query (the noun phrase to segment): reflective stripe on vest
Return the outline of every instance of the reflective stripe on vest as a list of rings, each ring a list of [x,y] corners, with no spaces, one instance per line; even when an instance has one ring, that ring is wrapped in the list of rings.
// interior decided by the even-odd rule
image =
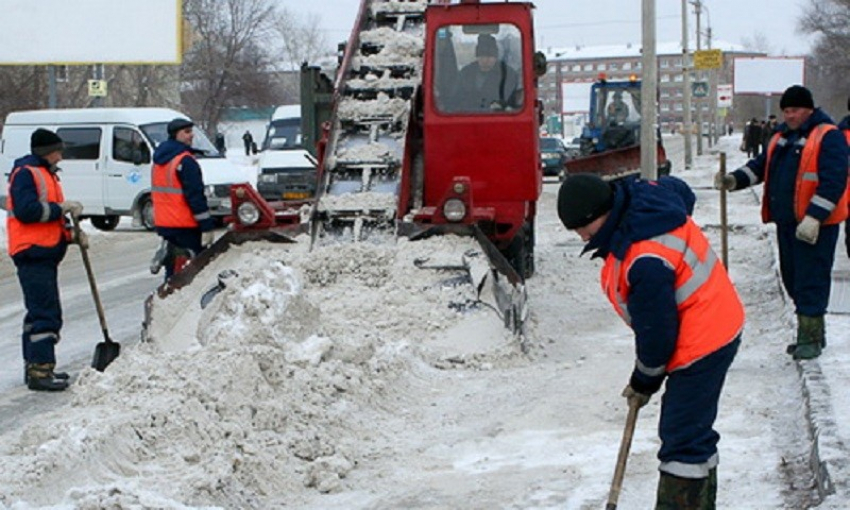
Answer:
[[[7,247],[9,255],[14,255],[33,246],[39,246],[49,248],[55,247],[63,238],[67,241],[71,234],[65,229],[65,219],[61,216],[55,220],[49,221],[51,202],[59,203],[64,201],[64,196],[56,176],[44,167],[22,166],[14,169],[9,179],[6,204],[7,210]],[[28,170],[32,174],[39,201],[42,207],[42,214],[38,223],[23,223],[14,216],[14,199],[11,192],[13,181],[20,171]]]
[[[819,124],[809,133],[809,137],[799,139],[795,144],[802,146],[802,151],[796,179],[794,202],[795,217],[798,222],[804,218],[809,204],[812,203],[826,210],[831,211],[829,216],[822,222],[826,225],[837,224],[848,218],[849,191],[847,185],[837,204],[815,194],[819,183],[818,172],[818,162],[823,138],[826,133],[837,128],[830,124]],[[777,146],[783,146],[787,143],[787,139],[783,138],[779,132],[772,137],[767,150],[764,179],[766,184],[762,204],[762,220],[766,223],[770,221],[767,193],[769,184],[768,180],[771,160]]]
[[[154,164],[152,172],[152,191],[151,195],[154,207],[154,223],[156,227],[185,228],[198,228],[198,221],[210,217],[208,211],[195,216],[191,210],[183,192],[182,184],[177,176],[177,170],[185,157],[192,157],[190,152],[186,151],[176,156],[166,164]]]
[[[631,318],[628,312],[628,299],[630,291],[628,280],[628,272],[637,260],[644,257],[654,257],[659,259],[675,273],[675,296],[679,321],[679,331],[675,350],[665,367],[648,367],[638,362],[637,369],[650,376],[686,367],[705,356],[720,349],[736,338],[742,329],[744,320],[744,308],[725,270],[697,225],[689,218],[684,225],[668,233],[633,244],[622,261],[609,254],[603,267],[601,276],[603,289],[615,309],[625,322],[631,326]]]

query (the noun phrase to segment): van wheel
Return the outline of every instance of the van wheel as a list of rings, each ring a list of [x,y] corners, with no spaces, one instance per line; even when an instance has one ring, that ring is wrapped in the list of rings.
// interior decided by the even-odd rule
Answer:
[[[94,216],[90,217],[91,223],[98,229],[104,231],[110,231],[114,230],[117,226],[119,222],[120,218],[118,215],[108,215],[104,216]]]
[[[154,222],[153,204],[151,199],[149,196],[143,198],[140,203],[141,219],[142,226],[149,231],[153,231],[155,227]]]

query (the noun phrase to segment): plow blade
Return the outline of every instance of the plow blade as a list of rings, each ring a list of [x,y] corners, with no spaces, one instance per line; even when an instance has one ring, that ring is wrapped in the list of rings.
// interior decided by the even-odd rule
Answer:
[[[498,249],[476,225],[438,225],[422,229],[416,225],[404,223],[399,225],[399,235],[404,235],[413,240],[426,238],[438,235],[451,234],[474,237],[481,248],[484,256],[477,253],[468,253],[463,258],[463,267],[467,270],[480,302],[496,311],[506,328],[516,335],[522,334],[525,321],[528,315],[527,294],[523,279],[510,264]],[[430,267],[435,270],[440,267]],[[453,266],[449,269],[457,269]]]

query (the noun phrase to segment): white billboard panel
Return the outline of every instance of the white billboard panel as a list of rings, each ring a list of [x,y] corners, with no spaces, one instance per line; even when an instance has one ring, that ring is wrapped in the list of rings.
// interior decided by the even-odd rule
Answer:
[[[566,114],[585,113],[589,112],[591,88],[594,82],[588,81],[586,82],[562,82],[561,86],[562,92],[562,113]]]
[[[147,0],[130,2],[125,0],[3,0],[0,9],[0,65],[5,65],[125,63],[129,64],[180,63],[182,55],[182,0]]]
[[[733,84],[735,94],[780,94],[791,85],[804,84],[805,62],[803,58],[778,58],[757,57],[753,58],[734,58],[734,77]]]

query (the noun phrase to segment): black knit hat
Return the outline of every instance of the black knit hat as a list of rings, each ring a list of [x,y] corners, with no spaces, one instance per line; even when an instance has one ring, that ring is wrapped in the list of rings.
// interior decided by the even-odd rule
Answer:
[[[800,85],[793,85],[785,90],[780,101],[780,109],[784,109],[790,107],[796,107],[813,109],[815,108],[812,93],[806,88]]]
[[[597,175],[586,173],[569,176],[560,187],[558,198],[558,214],[561,221],[567,229],[576,229],[587,225],[611,210],[613,203],[613,193],[610,185]]]
[[[45,156],[53,152],[63,150],[64,145],[62,139],[52,131],[42,128],[38,128],[31,134],[31,154],[39,156]]]
[[[496,40],[492,35],[486,34],[479,34],[476,49],[476,57],[483,56],[487,56],[498,57],[498,46]]]
[[[167,126],[167,131],[169,138],[174,138],[177,132],[186,128],[194,126],[194,123],[184,118],[174,118]]]

